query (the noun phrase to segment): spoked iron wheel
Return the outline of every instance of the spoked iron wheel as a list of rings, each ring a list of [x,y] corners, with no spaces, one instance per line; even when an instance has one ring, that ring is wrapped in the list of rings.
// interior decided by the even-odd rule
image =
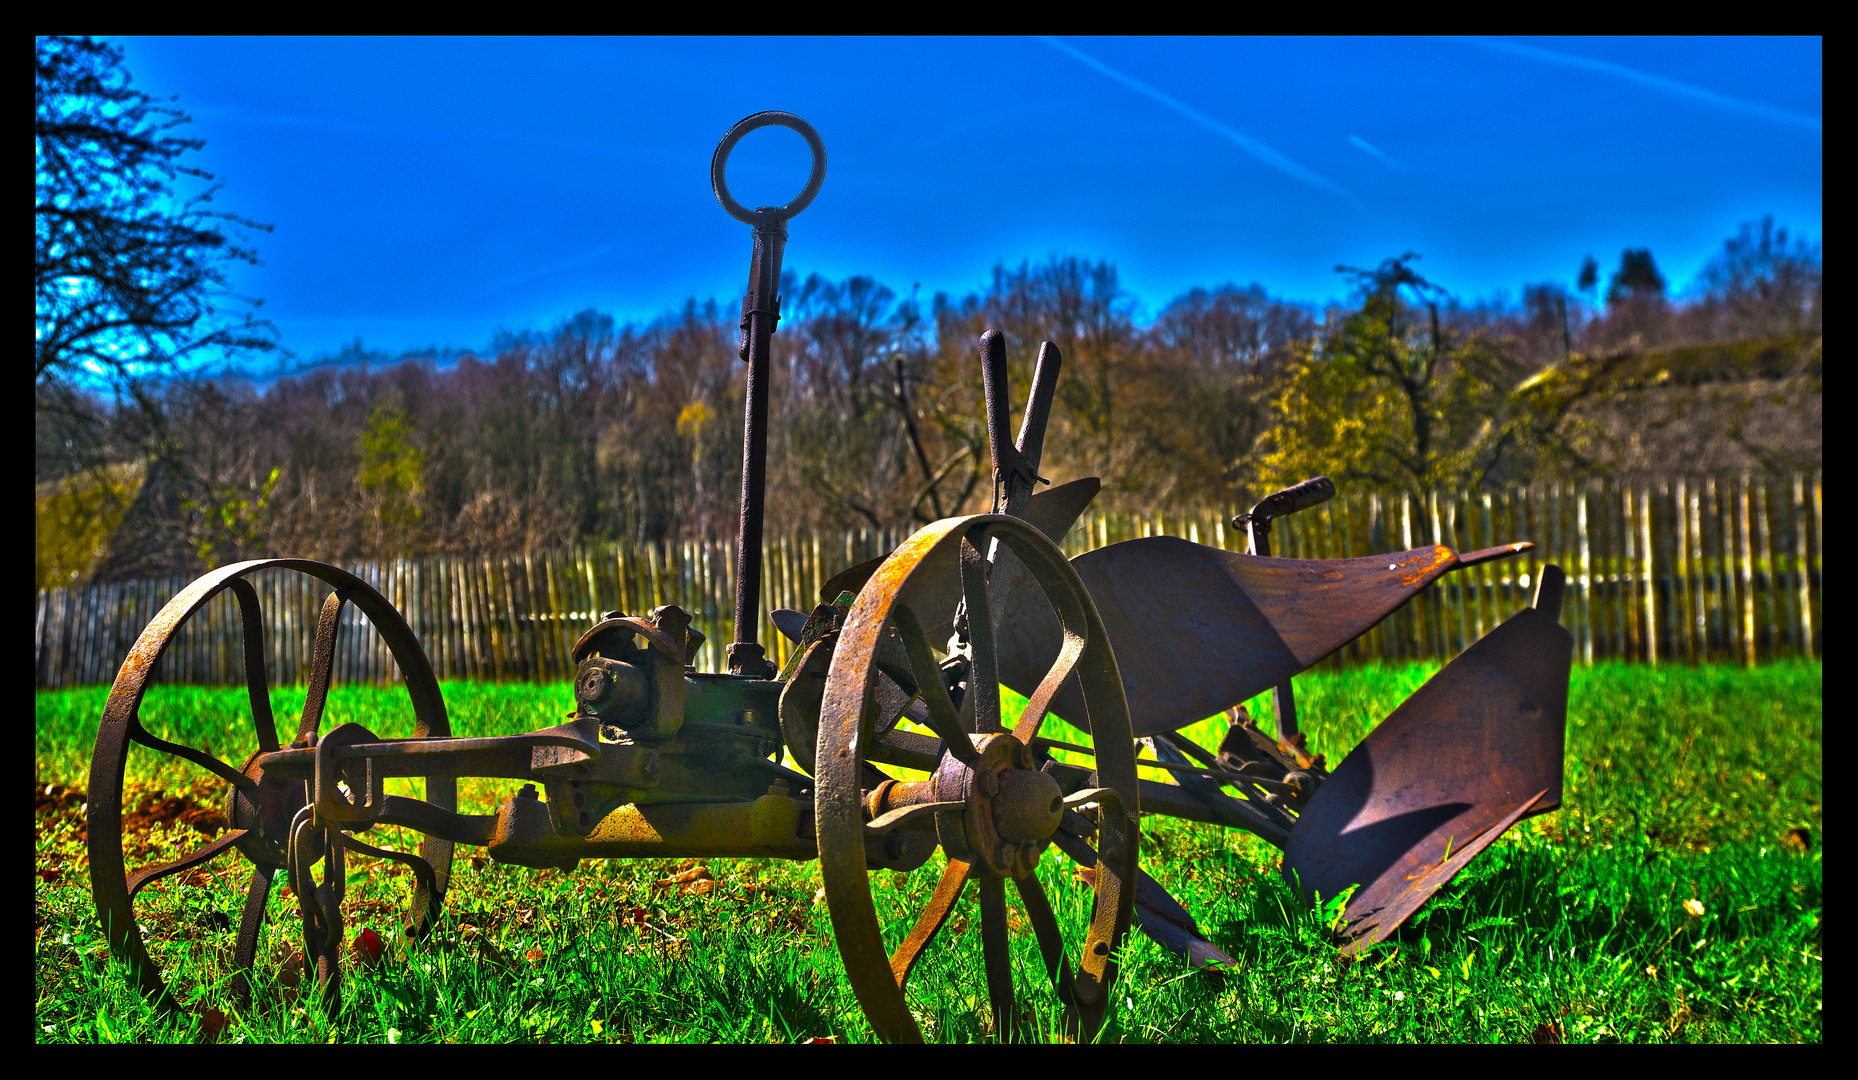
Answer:
[[[179,1006],[143,939],[133,902],[142,888],[237,850],[253,863],[233,955],[238,997],[249,998],[244,977],[256,957],[269,891],[280,868],[288,879],[308,877],[307,868],[333,849],[322,888],[303,880],[297,890],[305,916],[307,969],[317,972],[328,1003],[334,1005],[339,985],[340,919],[324,920],[318,894],[339,891],[342,848],[412,864],[420,880],[406,932],[423,935],[436,919],[451,869],[452,844],[427,837],[418,856],[375,850],[311,819],[307,781],[267,778],[257,762],[261,754],[281,749],[268,696],[263,625],[257,592],[245,577],[264,568],[285,568],[308,574],[333,586],[318,620],[306,706],[291,747],[315,746],[331,682],[341,608],[353,601],[384,638],[407,683],[416,719],[415,737],[448,737],[451,729],[435,677],[410,628],[382,595],[341,568],[305,560],[281,559],[234,563],[199,578],[174,597],[144,629],[120,670],[107,700],[91,764],[86,817],[91,882],[98,915],[114,954],[130,967],[141,992],[166,1010]],[[246,756],[235,765],[203,750],[165,741],[144,728],[138,712],[158,661],[192,616],[223,590],[231,590],[240,608],[243,654],[253,727]],[[180,859],[127,872],[124,858],[123,793],[130,744],[195,763],[226,785],[227,831]],[[456,780],[428,779],[427,800],[446,809],[456,809]],[[292,855],[297,855],[298,872],[290,873]]]
[[[865,586],[845,620],[828,673],[821,712],[815,779],[817,832],[822,876],[837,943],[855,993],[879,1036],[890,1042],[921,1042],[922,1033],[904,998],[909,973],[931,945],[970,881],[978,890],[984,968],[995,1033],[1003,1040],[1021,1035],[1009,947],[1006,884],[1010,878],[1038,943],[1045,970],[1067,1012],[1065,1027],[1088,1039],[1101,1027],[1117,968],[1116,952],[1130,923],[1135,879],[1137,785],[1130,720],[1113,654],[1095,607],[1064,555],[1041,532],[1016,517],[988,515],[932,523],[898,548]],[[1015,727],[1002,729],[995,643],[986,585],[986,559],[993,538],[1021,561],[1058,617],[1064,637],[1056,658]],[[931,822],[949,860],[930,901],[894,950],[886,946],[867,871],[867,840],[907,826],[925,829]],[[932,779],[918,784],[890,781],[868,795],[861,790],[866,744],[874,735],[879,670],[918,692],[945,747]],[[1100,848],[1092,912],[1080,950],[1068,952],[1060,924],[1035,870],[1068,808],[1100,806]],[[921,627],[929,618],[907,602],[926,559],[952,547],[958,549],[971,664],[961,711],[975,732],[965,732]],[[1073,676],[1081,687],[1096,758],[1096,784],[1066,796],[1052,773],[1040,769],[1033,746],[1054,693]]]

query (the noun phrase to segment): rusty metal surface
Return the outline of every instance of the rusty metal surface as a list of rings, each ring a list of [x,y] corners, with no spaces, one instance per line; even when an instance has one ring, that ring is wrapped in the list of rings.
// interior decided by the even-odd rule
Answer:
[[[1526,542],[1462,554],[1440,545],[1346,561],[1271,558],[1271,522],[1332,498],[1335,484],[1320,476],[1268,496],[1233,521],[1250,539],[1243,556],[1165,536],[1127,541],[1067,561],[1057,545],[1101,488],[1094,477],[1039,491],[1042,448],[1063,356],[1043,342],[1017,442],[1011,442],[1005,337],[991,328],[978,340],[994,486],[991,514],[932,522],[889,554],[832,576],[812,613],[776,611],[773,622],[799,646],[779,678],[758,640],[771,337],[779,324],[786,223],[819,193],[827,162],[818,132],[792,113],[762,112],[731,127],[711,159],[712,190],[727,213],[753,228],[738,354],[748,364],[731,675],[699,675],[683,663],[704,640],[676,606],[640,618],[609,612],[574,643],[576,711],[569,722],[511,738],[453,739],[436,680],[409,627],[373,588],[339,568],[293,558],[238,563],[202,576],[167,604],[138,639],[111,689],[93,754],[87,819],[93,892],[108,941],[146,994],[170,1008],[176,1000],[144,946],[132,906],[138,891],[237,849],[255,863],[233,954],[242,998],[277,869],[296,892],[307,957],[329,1008],[339,1003],[347,856],[397,861],[416,877],[406,932],[424,935],[440,915],[455,843],[479,844],[504,863],[570,869],[588,857],[755,856],[819,860],[834,933],[851,984],[875,1031],[888,1042],[922,1039],[905,997],[909,977],[972,881],[980,910],[981,967],[996,1039],[1016,1042],[1030,1032],[1012,976],[1006,882],[1011,879],[1074,1039],[1094,1037],[1112,1005],[1118,946],[1133,921],[1196,966],[1232,964],[1177,901],[1138,869],[1138,810],[1238,827],[1285,848],[1284,875],[1309,899],[1359,885],[1345,912],[1350,950],[1379,942],[1515,821],[1559,806],[1571,639],[1556,623],[1563,575],[1546,567],[1535,604],[1465,651],[1370,734],[1332,775],[1302,740],[1289,680],[1379,622],[1446,572],[1526,550]],[[148,677],[184,622],[225,588],[239,603],[253,736],[241,766],[152,735],[137,718]],[[127,875],[122,858],[122,788],[130,743],[190,761],[225,783],[228,830],[191,854]],[[299,570],[333,585],[318,617],[302,723],[281,747],[269,701],[259,597],[244,576],[269,567]],[[413,739],[382,738],[354,723],[321,733],[346,603],[372,620],[399,666],[415,709]],[[801,133],[813,155],[806,187],[786,206],[747,208],[728,192],[726,161],[744,134],[772,123]],[[948,858],[929,901],[894,951],[887,951],[870,889],[869,870],[918,871],[939,846]],[[1078,861],[1095,895],[1083,939],[1071,953],[1035,870],[1052,845]],[[1274,687],[1279,733],[1268,738],[1238,709],[1216,753],[1172,732]],[[489,815],[458,815],[455,780],[462,775],[533,780]],[[422,832],[418,854],[379,849],[347,835],[384,823]],[[1088,747],[1039,737],[1052,713],[1089,733]],[[386,777],[426,777],[426,801],[385,795]],[[1027,696],[1019,717],[1001,715],[1001,683]],[[873,761],[926,770],[927,781],[892,780]],[[1141,762],[1169,780],[1138,778],[1136,737],[1156,755]],[[1053,750],[1089,755],[1095,768],[1056,761]],[[781,742],[812,779],[780,765]],[[892,730],[905,715],[937,735]]]
[[[743,466],[738,538],[734,636],[727,650],[729,671],[752,677],[769,678],[776,673],[758,640],[765,477],[770,339],[779,322],[781,268],[787,234],[785,223],[807,207],[823,185],[827,156],[817,131],[801,117],[775,110],[750,115],[730,128],[713,154],[711,172],[713,191],[726,213],[752,226],[753,246],[749,279],[743,303],[740,356],[749,366],[745,407]],[[808,144],[813,162],[808,180],[800,194],[784,206],[749,209],[733,199],[726,182],[727,159],[739,140],[751,131],[770,125],[784,126],[799,133]]]
[[[911,971],[952,911],[969,878],[971,867],[966,863],[956,859],[946,861],[939,883],[909,932],[888,960],[894,980],[901,992],[906,985]]]
[[[1232,524],[1243,529],[1248,537],[1247,553],[1256,556],[1271,556],[1270,529],[1274,519],[1307,509],[1333,498],[1336,486],[1327,477],[1318,476],[1274,493],[1259,501],[1246,513],[1233,518]],[[1287,679],[1273,687],[1273,709],[1280,737],[1293,744],[1301,743],[1292,682]]]
[[[308,810],[303,782],[266,779],[260,760],[278,746],[262,661],[264,650],[256,591],[241,578],[261,569],[280,568],[304,572],[335,587],[323,614],[339,613],[341,597],[354,602],[377,628],[404,676],[416,719],[415,737],[449,736],[449,722],[434,674],[410,629],[386,600],[364,581],[339,568],[306,560],[277,559],[243,562],[219,568],[189,584],[156,614],[132,647],[107,697],[91,762],[86,815],[87,841],[93,897],[111,949],[133,972],[139,989],[167,1009],[177,1004],[143,942],[134,914],[133,894],[153,881],[237,848],[259,866],[238,932],[239,954],[256,938],[266,907],[258,893],[268,893],[272,870],[282,865],[293,817]],[[139,720],[139,706],[157,663],[185,622],[222,590],[231,589],[240,607],[248,691],[254,710],[251,752],[237,768],[200,750],[167,742],[147,732]],[[132,880],[123,859],[122,796],[130,744],[190,760],[228,783],[228,816],[235,829],[165,867],[145,868]],[[313,663],[313,681],[325,695],[336,622],[320,620]],[[450,871],[451,843],[434,837],[420,851],[440,892]],[[428,780],[428,802],[447,811],[456,809],[456,780]],[[422,888],[413,905],[427,911],[433,897]],[[299,735],[300,743],[314,740],[313,729]]]
[[[1138,873],[1133,924],[1149,937],[1196,968],[1213,967],[1237,968],[1238,961],[1207,938],[1192,914],[1145,871]],[[1079,876],[1088,882],[1094,879],[1094,853],[1086,842],[1079,838],[1067,837],[1068,844],[1060,845],[1080,863]]]
[[[1232,707],[1311,666],[1376,624],[1459,563],[1451,548],[1435,545],[1398,553],[1343,560],[1296,560],[1248,556],[1163,535],[1121,542],[1080,555],[1072,562],[1103,619],[1119,662],[1136,735],[1151,735],[1174,730]],[[999,631],[1002,682],[1022,694],[1032,694],[1058,646],[1057,624],[1024,577],[1003,566],[999,576],[1008,578],[994,608],[1004,612]],[[1079,704],[1073,686],[1066,686],[1053,700],[1052,709],[1071,722]]]
[[[1347,933],[1361,947],[1384,938],[1482,848],[1523,815],[1555,809],[1561,802],[1565,721],[1573,639],[1548,612],[1531,607],[1516,614],[1448,664],[1373,731],[1327,779],[1293,827],[1283,863],[1285,879],[1304,896],[1334,897],[1350,885],[1361,886],[1346,907]]]
[[[1062,675],[1075,670],[1097,734],[1093,737],[1099,787],[1061,798],[1101,804],[1103,857],[1098,861],[1096,908],[1073,974],[1067,963],[1048,966],[1069,980],[1058,985],[1061,1000],[1077,1002],[1077,1022],[1093,1030],[1116,974],[1114,947],[1128,927],[1134,900],[1136,783],[1133,748],[1114,655],[1092,604],[1060,551],[1039,530],[1014,517],[991,515],[933,523],[904,543],[861,591],[841,631],[822,702],[816,776],[815,814],[822,876],[839,950],[855,992],[878,1035],[891,1042],[921,1040],[898,980],[930,943],[967,875],[989,890],[1029,874],[1058,820],[1056,810],[1045,806],[1058,791],[1042,789],[1030,746],[1046,714],[1036,695],[1010,732],[970,737],[960,726],[909,607],[901,601],[915,575],[935,572],[932,554],[978,548],[981,537],[999,538],[1039,583],[1045,602],[1055,608],[1068,642]],[[951,857],[969,863],[966,875],[950,872],[894,958],[885,946],[870,890],[864,838],[872,811],[861,784],[868,714],[876,710],[879,644],[893,626],[900,626],[912,670],[913,682],[923,689],[934,728],[943,736],[945,752],[924,797],[936,800],[935,827]],[[1011,1004],[1010,978],[1002,983],[1003,932],[993,948],[983,945],[991,1001],[1001,1008]],[[969,601],[985,605],[984,587],[968,574]],[[996,1033],[1009,1037],[1012,1022],[1003,1020]]]

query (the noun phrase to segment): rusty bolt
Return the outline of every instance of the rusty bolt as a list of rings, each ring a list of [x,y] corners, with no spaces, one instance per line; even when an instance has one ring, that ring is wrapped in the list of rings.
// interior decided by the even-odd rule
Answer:
[[[641,763],[641,771],[647,778],[655,780],[659,777],[663,769],[662,761],[656,753],[647,752]]]
[[[990,770],[978,773],[975,778],[975,785],[983,796],[990,798],[998,794],[1000,787],[1000,779],[997,774]]]
[[[526,799],[535,799],[539,796],[536,787],[531,784],[525,784],[515,797]]]
[[[588,667],[581,672],[576,689],[578,701],[589,708],[596,707],[610,695],[612,688],[612,682],[607,672],[597,667]]]

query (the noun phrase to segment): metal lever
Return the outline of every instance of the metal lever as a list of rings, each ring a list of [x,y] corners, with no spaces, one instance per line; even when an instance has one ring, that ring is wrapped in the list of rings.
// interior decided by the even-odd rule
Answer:
[[[1036,474],[1019,447],[1009,441],[1008,433],[1010,421],[1008,377],[1004,338],[998,330],[988,329],[980,338],[984,394],[987,418],[987,431],[993,469],[994,497],[991,510],[995,513],[1014,513],[1010,507],[1015,488],[1022,488],[1026,494],[1020,499],[1022,517],[1024,499],[1029,497]]]
[[[1266,496],[1247,513],[1233,518],[1232,525],[1247,529],[1247,554],[1263,557],[1270,557],[1270,527],[1273,520],[1328,501],[1336,494],[1334,483],[1326,477],[1318,476]],[[1287,680],[1273,688],[1273,702],[1279,739],[1286,744],[1301,745],[1291,680]]]
[[[1043,442],[1055,396],[1055,389],[1062,364],[1061,353],[1052,341],[1044,341],[1041,346],[1017,446],[1028,471],[1023,483],[1009,483],[1007,492],[1006,513],[1023,517],[1033,491],[1033,480],[1047,484],[1051,482],[1037,475],[1041,460]]]
[[[749,366],[745,411],[743,468],[738,538],[734,639],[727,649],[729,671],[749,677],[770,678],[777,673],[758,642],[769,357],[771,336],[779,320],[781,266],[787,234],[784,223],[810,205],[823,183],[827,161],[822,140],[812,126],[793,113],[766,111],[747,117],[732,127],[719,144],[712,159],[712,187],[726,213],[753,227],[753,250],[748,287],[744,296],[739,355]],[[784,126],[802,135],[812,152],[812,167],[806,186],[793,200],[780,207],[746,208],[729,193],[725,177],[728,155],[749,131],[772,125]]]
[[[1324,476],[1317,476],[1276,492],[1259,501],[1248,513],[1237,516],[1231,522],[1234,526],[1247,529],[1248,539],[1248,553],[1269,557],[1269,529],[1273,520],[1323,503],[1334,497],[1336,490],[1333,482]]]

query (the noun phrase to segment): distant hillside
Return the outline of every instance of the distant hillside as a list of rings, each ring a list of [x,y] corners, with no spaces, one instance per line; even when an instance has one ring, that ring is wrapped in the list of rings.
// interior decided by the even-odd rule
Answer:
[[[465,356],[485,356],[491,351],[484,349],[432,346],[395,352],[368,348],[358,338],[335,354],[322,354],[311,359],[289,362],[281,360],[273,367],[261,368],[232,364],[202,372],[207,377],[222,382],[246,383],[259,393],[265,392],[278,380],[284,378],[302,378],[321,370],[366,369],[370,371],[382,371],[407,361],[424,361],[441,371],[450,370]]]

